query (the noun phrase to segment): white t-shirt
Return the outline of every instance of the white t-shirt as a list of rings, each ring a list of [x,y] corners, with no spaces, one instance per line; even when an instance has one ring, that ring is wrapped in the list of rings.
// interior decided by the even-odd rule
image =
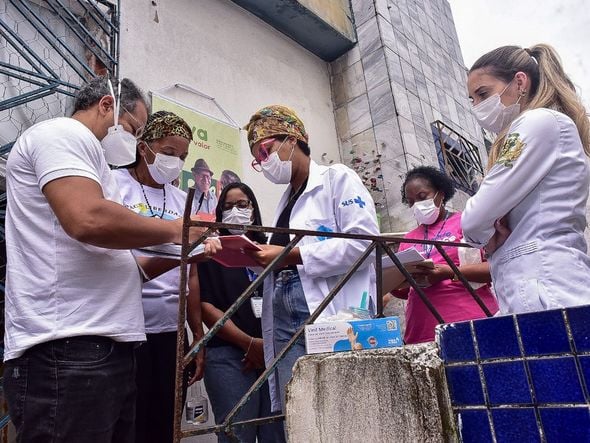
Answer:
[[[176,219],[183,216],[187,193],[169,184],[165,184],[165,188],[154,188],[143,184],[143,193],[140,183],[132,177],[126,168],[113,171],[119,187],[123,203],[126,207],[143,216],[150,217],[154,216],[169,220]],[[178,306],[180,275],[180,269],[177,267],[156,278],[144,283],[142,293],[142,298],[145,321],[146,333],[152,334],[176,331],[178,320]],[[164,189],[166,194],[164,209]]]
[[[36,124],[23,133],[14,146],[7,161],[7,187],[8,209],[6,219],[7,268],[5,319],[6,326],[4,359],[8,360],[18,357],[27,349],[37,344],[60,338],[83,335],[107,336],[119,341],[145,341],[143,314],[141,304],[141,278],[136,262],[130,251],[106,249],[79,242],[66,234],[42,192],[43,187],[50,181],[68,176],[81,176],[95,181],[99,184],[106,199],[120,203],[120,196],[116,181],[106,163],[101,145],[91,131],[81,123],[71,118],[57,118]]]

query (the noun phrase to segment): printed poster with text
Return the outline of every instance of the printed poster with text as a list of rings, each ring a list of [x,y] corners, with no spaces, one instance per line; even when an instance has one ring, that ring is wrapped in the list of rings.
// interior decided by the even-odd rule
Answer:
[[[201,166],[203,160],[213,173],[210,191],[218,197],[223,182],[228,177],[233,181],[238,181],[242,174],[240,135],[238,128],[222,122],[190,108],[183,106],[154,93],[152,93],[152,112],[163,110],[173,112],[185,120],[193,130],[194,137],[189,147],[189,151],[180,179],[179,187],[185,191],[194,184],[192,169],[198,160]],[[225,177],[220,181],[221,176]]]

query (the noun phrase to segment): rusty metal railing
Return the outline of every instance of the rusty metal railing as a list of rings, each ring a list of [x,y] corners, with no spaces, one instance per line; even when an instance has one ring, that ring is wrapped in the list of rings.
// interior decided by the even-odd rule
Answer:
[[[313,323],[365,261],[375,254],[377,317],[382,317],[383,307],[382,297],[383,291],[382,260],[384,252],[390,258],[439,323],[445,323],[443,318],[410,273],[402,264],[391,247],[397,244],[405,243],[433,245],[439,252],[488,318],[493,315],[479,296],[444,250],[443,246],[471,247],[465,243],[414,239],[392,236],[380,236],[256,226],[247,226],[191,220],[190,215],[195,190],[190,188],[185,209],[181,266],[176,374],[176,384],[174,422],[174,441],[178,443],[184,437],[213,433],[223,433],[237,441],[233,430],[237,427],[248,425],[259,425],[284,419],[284,414],[242,421],[234,421],[236,416],[248,401],[251,395],[263,385],[281,360],[303,334],[306,325]],[[326,238],[342,238],[367,241],[367,247],[309,317],[229,413],[225,418],[223,423],[186,430],[181,430],[182,409],[183,371],[207,343],[251,296],[282,260],[305,236],[320,236]],[[218,229],[226,229],[272,233],[285,233],[295,236],[284,249],[251,283],[217,322],[208,331],[202,338],[194,343],[185,355],[184,351],[187,289],[188,273],[188,254]],[[193,243],[189,243],[189,229],[192,227],[206,228],[205,232]]]

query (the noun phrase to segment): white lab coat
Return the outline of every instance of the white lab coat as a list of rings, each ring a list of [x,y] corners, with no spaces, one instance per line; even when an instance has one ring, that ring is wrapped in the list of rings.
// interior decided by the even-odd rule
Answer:
[[[495,232],[494,221],[507,214],[511,234],[503,245],[495,251],[489,261],[495,290],[497,295],[501,314],[537,311],[590,303],[590,260],[586,253],[586,244],[583,233],[586,226],[585,208],[589,190],[589,166],[575,125],[569,117],[557,111],[546,109],[536,109],[525,112],[512,123],[508,132],[509,143],[504,145],[503,153],[484,179],[477,194],[469,199],[462,217],[462,228],[466,241],[478,247],[484,247]]]
[[[294,205],[291,213],[290,229],[320,230],[371,235],[380,235],[373,200],[357,174],[349,168],[340,164],[329,166],[319,165],[311,160],[308,181],[305,189]],[[297,266],[310,314],[314,311],[329,292],[370,244],[370,241],[330,238],[310,237],[306,236],[298,244],[303,264]],[[335,315],[339,310],[351,307],[359,307],[364,291],[374,298],[374,256],[373,253],[346,284],[324,311],[323,315]],[[262,323],[265,357],[267,364],[274,359],[272,298],[274,291],[274,277],[270,276],[265,281],[264,290]],[[291,189],[289,184],[278,205],[273,226],[276,225],[278,218],[288,201]],[[269,379],[273,410],[280,410],[280,401],[273,379]]]

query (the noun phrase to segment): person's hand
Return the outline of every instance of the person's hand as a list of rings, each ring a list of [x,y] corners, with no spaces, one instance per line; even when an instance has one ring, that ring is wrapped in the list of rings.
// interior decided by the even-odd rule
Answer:
[[[193,243],[206,232],[208,228],[204,227],[199,227],[193,226],[189,228],[189,243]],[[177,237],[173,241],[173,243],[180,244],[182,243],[183,219],[182,217],[175,219],[168,222],[176,225],[175,228]],[[192,215],[191,218],[192,221],[200,221],[200,220],[198,215]]]
[[[507,216],[505,216],[495,221],[494,225],[495,229],[495,233],[484,248],[485,252],[489,255],[492,255],[495,251],[503,245],[510,235],[511,231],[508,226],[508,221]]]
[[[188,384],[189,386],[198,381],[202,379],[204,375],[205,361],[205,348],[202,348],[197,355],[189,364],[186,369],[188,371],[189,377]]]
[[[284,247],[275,245],[258,245],[263,250],[257,251],[249,250],[245,251],[254,258],[261,266],[265,267],[281,253],[284,249]]]
[[[347,336],[351,346],[351,349],[355,349],[355,347],[356,341],[358,337],[358,333],[355,334],[352,327],[349,327],[346,332]]]
[[[442,265],[436,264],[433,268],[425,266],[416,265],[414,269],[411,273],[414,278],[418,277],[426,280],[432,285],[446,279],[451,279],[454,275],[454,271],[447,265]]]
[[[253,338],[251,344],[247,350],[242,362],[244,366],[243,367],[242,372],[246,372],[250,370],[264,368],[265,364],[264,358],[263,339],[259,338]]]

